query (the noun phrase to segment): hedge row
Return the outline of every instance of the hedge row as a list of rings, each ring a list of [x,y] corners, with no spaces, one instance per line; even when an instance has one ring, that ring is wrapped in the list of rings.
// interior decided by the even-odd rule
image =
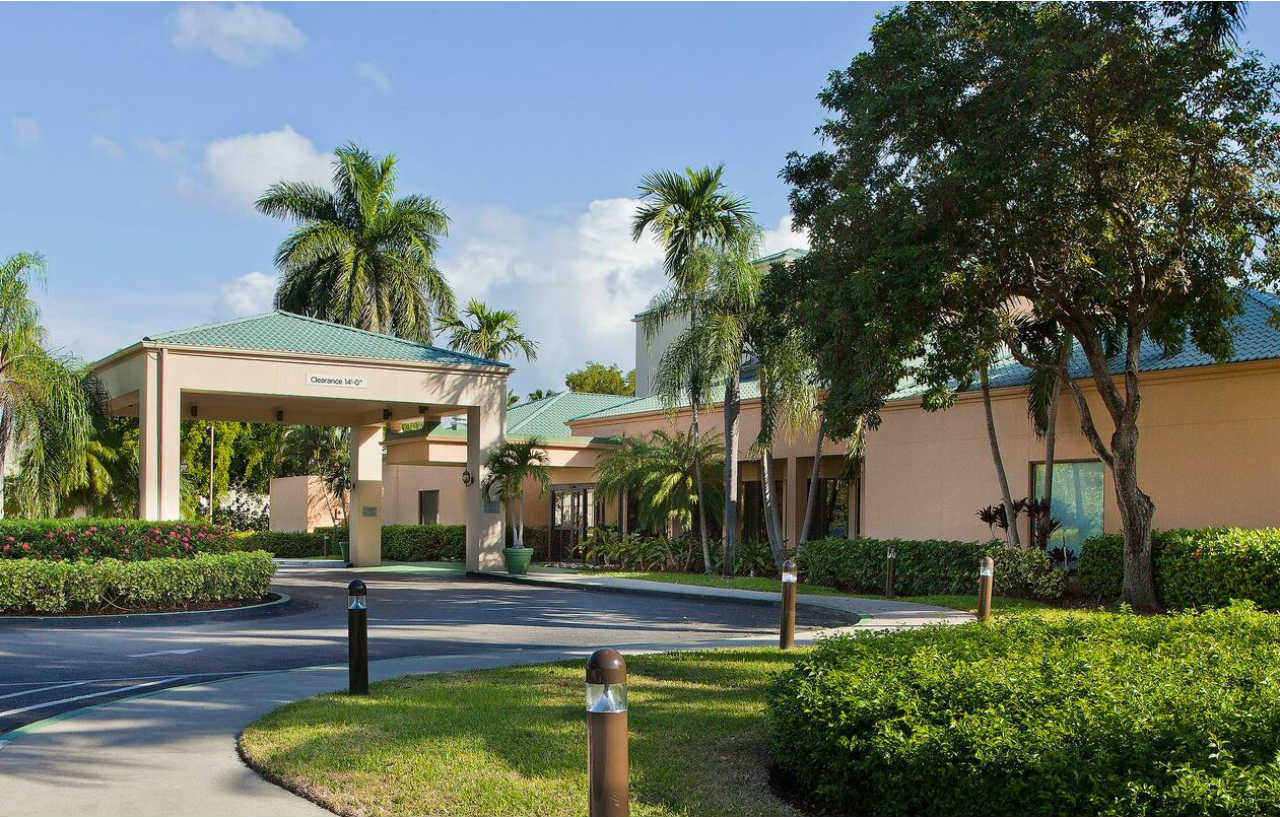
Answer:
[[[894,591],[899,595],[976,593],[979,559],[990,555],[995,561],[995,590],[1002,595],[1047,599],[1062,597],[1066,587],[1066,573],[1054,568],[1042,551],[1013,547],[999,541],[977,542],[922,540],[833,539],[808,542],[800,548],[796,561],[808,582],[860,593],[879,593],[884,591],[887,550],[892,545],[896,550]]]
[[[1093,612],[1053,616],[1015,616],[980,625],[926,628],[827,641],[778,677],[767,695],[771,749],[785,785],[818,813],[861,815],[1243,815],[1280,814],[1280,682],[1280,618],[1240,605],[1204,613],[1155,616]]]
[[[462,560],[465,556],[465,525],[384,525],[382,529],[382,556],[385,560],[407,561]],[[335,557],[340,555],[340,542],[347,539],[348,533],[345,528],[322,528],[310,533],[261,531],[237,534],[238,547],[248,550],[266,550],[281,558],[315,557],[325,553],[325,536],[328,536],[328,554]]]
[[[74,519],[0,519],[0,559],[33,558],[59,560],[99,559],[110,558],[127,561],[172,557],[188,557],[203,553],[222,553],[236,549],[231,531],[223,526],[184,522],[163,522],[117,519],[78,518]]]
[[[39,559],[20,559],[0,562],[0,611],[26,613],[105,612],[118,610],[179,608],[213,602],[259,599],[266,595],[275,568],[269,553],[258,551],[198,555],[188,558],[159,558],[146,561],[124,561],[112,558],[98,560],[59,561]]]
[[[1243,529],[1210,528],[1194,530],[1153,531],[1153,560],[1157,594],[1164,606],[1176,609],[1224,605],[1233,599],[1249,599],[1265,609],[1280,610],[1280,529]],[[1080,578],[1086,594],[1092,598],[1112,600],[1121,596],[1123,569],[1123,540],[1120,534],[1104,534],[1085,540],[1080,560]]]

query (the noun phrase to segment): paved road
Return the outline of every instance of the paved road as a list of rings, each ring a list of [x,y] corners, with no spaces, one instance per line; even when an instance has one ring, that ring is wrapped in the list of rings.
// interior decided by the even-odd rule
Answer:
[[[49,622],[0,624],[0,734],[19,726],[70,710],[140,693],[232,675],[346,662],[345,584],[359,574],[369,583],[371,660],[419,656],[460,656],[509,650],[514,660],[524,651],[725,639],[776,632],[778,609],[755,604],[539,587],[468,578],[439,572],[416,574],[315,569],[281,569],[273,588],[294,598],[278,615],[248,620],[149,623]],[[848,618],[800,608],[801,627],[841,626]]]

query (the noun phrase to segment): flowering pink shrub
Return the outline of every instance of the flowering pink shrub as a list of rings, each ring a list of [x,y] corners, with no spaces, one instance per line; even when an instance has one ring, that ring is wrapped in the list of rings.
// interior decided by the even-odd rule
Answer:
[[[0,559],[37,559],[57,561],[96,560],[107,558],[132,561],[169,557],[190,558],[200,554],[221,553],[237,550],[231,531],[223,526],[201,523],[79,519],[7,519],[0,522]]]

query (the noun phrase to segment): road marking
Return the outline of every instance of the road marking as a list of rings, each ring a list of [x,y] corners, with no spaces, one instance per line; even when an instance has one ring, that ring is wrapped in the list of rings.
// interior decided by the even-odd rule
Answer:
[[[0,712],[0,718],[11,716],[34,710],[82,700],[127,692],[183,679],[186,675],[177,675],[159,680],[118,688],[45,702]]]
[[[189,649],[182,649],[162,650],[129,655],[128,657],[135,658],[151,657],[165,655],[181,655],[193,653],[201,648],[191,648]]]
[[[39,687],[31,689],[0,695],[0,699],[15,697],[44,692],[56,689],[82,685],[87,682],[79,681],[73,681],[75,682],[63,683],[51,686]]]

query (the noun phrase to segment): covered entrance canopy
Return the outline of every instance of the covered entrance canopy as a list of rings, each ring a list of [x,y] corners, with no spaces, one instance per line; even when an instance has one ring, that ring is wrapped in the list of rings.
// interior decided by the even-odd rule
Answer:
[[[140,518],[162,520],[179,518],[179,424],[182,419],[218,420],[350,427],[351,431],[351,488],[348,514],[352,563],[374,565],[381,561],[382,429],[422,418],[429,425],[448,415],[467,415],[467,468],[476,479],[466,488],[467,570],[489,569],[501,563],[503,517],[499,506],[485,502],[480,488],[485,450],[504,439],[507,378],[512,370],[506,364],[289,313],[278,312],[148,337],[93,364],[93,370],[104,386],[111,413],[140,418],[139,484]]]

